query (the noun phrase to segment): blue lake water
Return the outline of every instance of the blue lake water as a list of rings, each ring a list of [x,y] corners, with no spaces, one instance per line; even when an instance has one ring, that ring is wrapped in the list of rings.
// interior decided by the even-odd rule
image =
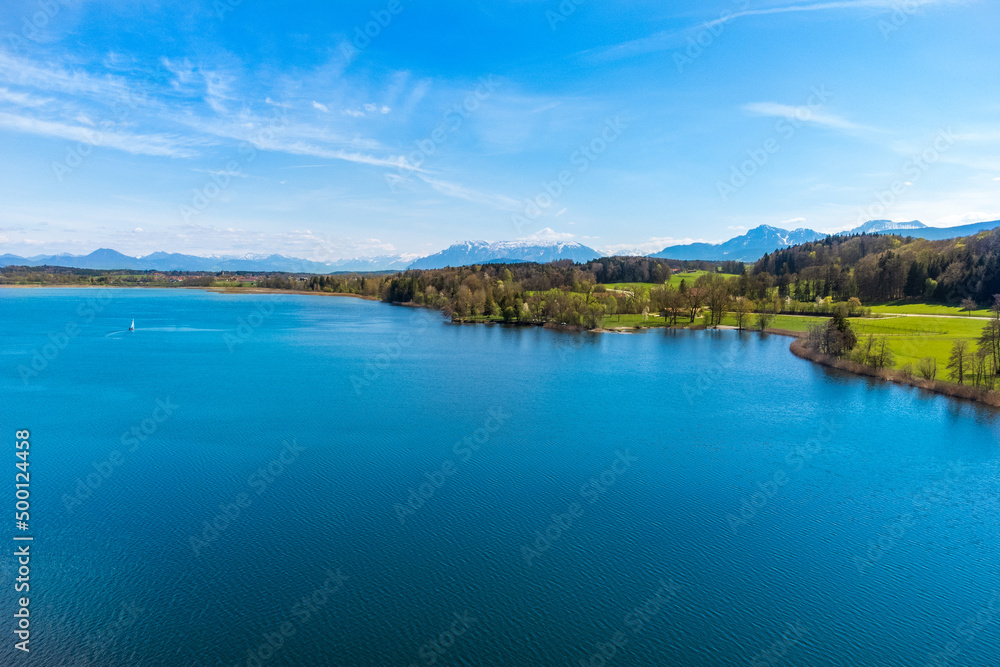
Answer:
[[[31,665],[70,665],[997,665],[1000,654],[1000,415],[997,411],[822,369],[789,354],[787,338],[720,332],[653,332],[637,335],[570,334],[533,328],[451,326],[434,313],[348,298],[219,294],[187,290],[1,290],[0,299],[0,431],[8,482],[15,478],[15,430],[31,429]],[[13,648],[15,496],[9,482],[2,498],[10,509],[3,560],[1,664],[29,663]]]

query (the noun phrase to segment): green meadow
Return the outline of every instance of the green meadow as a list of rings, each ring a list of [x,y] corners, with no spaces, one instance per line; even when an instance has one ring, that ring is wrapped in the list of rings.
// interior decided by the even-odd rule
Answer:
[[[989,317],[990,313],[988,309],[981,309],[970,312],[964,310],[957,306],[951,306],[936,304],[918,303],[898,301],[871,305],[872,313],[887,314],[941,315],[967,317]]]
[[[968,318],[916,317],[884,317],[875,319],[852,318],[851,323],[859,337],[867,334],[885,335],[891,348],[895,354],[897,368],[909,362],[914,364],[924,357],[933,357],[937,359],[939,373],[943,374],[954,342],[959,339],[977,341],[986,325],[986,321]]]

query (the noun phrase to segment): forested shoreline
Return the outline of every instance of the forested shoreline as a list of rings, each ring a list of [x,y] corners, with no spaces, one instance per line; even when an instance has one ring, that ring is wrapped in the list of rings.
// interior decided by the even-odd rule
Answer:
[[[871,304],[900,299],[960,306],[970,313],[981,306],[992,309],[978,340],[956,340],[941,374],[955,385],[993,394],[1000,377],[1000,229],[969,237],[942,241],[929,241],[893,235],[838,236],[777,251],[754,263],[678,261],[645,257],[610,257],[579,264],[567,260],[548,264],[502,263],[391,273],[315,275],[289,274],[263,275],[88,271],[51,267],[6,267],[0,270],[0,284],[208,287],[273,290],[352,295],[392,303],[436,308],[453,321],[541,325],[591,330],[616,327],[624,316],[634,326],[720,327],[724,321],[738,329],[769,330],[777,318],[795,315],[823,317],[803,335],[800,349],[846,368],[854,364],[886,377],[913,378],[940,385],[938,361],[931,355],[898,367],[885,335],[856,336],[848,319],[871,316]]]

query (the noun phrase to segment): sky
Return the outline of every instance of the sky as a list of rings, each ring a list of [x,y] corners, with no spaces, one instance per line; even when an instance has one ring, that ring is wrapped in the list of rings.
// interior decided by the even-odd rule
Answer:
[[[915,220],[939,227],[1000,219],[1000,3],[989,0],[631,0],[384,0],[331,2],[242,0],[5,0],[0,8],[0,254],[86,253],[105,246],[133,256],[160,251],[205,255],[282,254],[319,261],[388,255],[425,256],[461,240],[531,240],[576,242],[607,252],[656,251],[676,243],[725,240],[761,224],[839,232],[871,219]]]

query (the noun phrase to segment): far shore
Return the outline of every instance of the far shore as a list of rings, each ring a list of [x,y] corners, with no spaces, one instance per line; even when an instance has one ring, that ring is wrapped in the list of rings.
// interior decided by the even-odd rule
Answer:
[[[796,356],[820,365],[850,373],[862,377],[876,378],[902,385],[911,386],[929,392],[1000,408],[1000,391],[982,391],[969,386],[908,376],[895,369],[874,370],[846,359],[838,359],[809,350],[803,343],[804,333],[787,330],[769,328],[765,331],[747,328],[745,332],[784,336],[794,338],[790,346],[790,352]],[[225,294],[286,294],[354,298],[371,301],[381,301],[377,297],[347,293],[339,293],[304,290],[287,290],[253,287],[239,288],[231,287],[179,286],[174,287],[154,286],[68,285],[20,285],[0,284],[0,288],[118,289],[192,289]],[[653,329],[683,329],[701,331],[710,330],[703,325],[688,327],[653,326],[649,327],[616,327],[587,330],[580,327],[547,323],[541,324],[531,323],[531,325],[556,330],[580,332],[629,334],[643,332]],[[406,307],[431,308],[425,305],[411,302],[389,304]],[[457,322],[457,324],[503,324],[498,322]],[[720,325],[715,329],[724,330],[738,330],[736,326]]]

